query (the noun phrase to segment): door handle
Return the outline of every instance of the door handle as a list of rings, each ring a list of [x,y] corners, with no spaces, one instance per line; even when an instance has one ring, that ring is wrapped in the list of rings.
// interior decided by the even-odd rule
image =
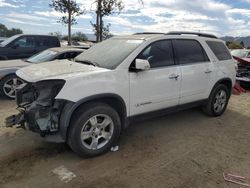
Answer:
[[[169,75],[169,79],[173,79],[178,80],[179,75],[174,74],[170,74],[172,75]]]
[[[204,73],[208,74],[212,72],[213,71],[208,69],[204,71],[206,72]]]

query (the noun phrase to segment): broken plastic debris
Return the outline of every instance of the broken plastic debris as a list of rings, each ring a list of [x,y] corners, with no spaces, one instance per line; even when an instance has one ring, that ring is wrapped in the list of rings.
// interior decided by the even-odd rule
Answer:
[[[243,186],[248,187],[250,187],[250,184],[249,184],[245,181],[250,178],[248,178],[243,176],[236,175],[229,173],[225,173],[224,171],[223,176],[224,180],[228,182]]]
[[[58,176],[59,179],[64,182],[67,183],[72,180],[72,179],[76,177],[76,175],[72,172],[70,171],[62,165],[63,166],[60,166],[56,168],[53,170],[52,169],[52,173],[53,173]]]
[[[113,152],[115,152],[119,150],[119,146],[113,146],[113,148],[112,146],[110,150]]]

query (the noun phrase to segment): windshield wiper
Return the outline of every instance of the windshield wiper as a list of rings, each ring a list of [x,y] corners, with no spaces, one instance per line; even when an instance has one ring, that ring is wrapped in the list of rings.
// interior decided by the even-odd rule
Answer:
[[[99,67],[99,64],[98,63],[87,60],[76,60],[75,62],[81,63],[94,66],[97,67]]]

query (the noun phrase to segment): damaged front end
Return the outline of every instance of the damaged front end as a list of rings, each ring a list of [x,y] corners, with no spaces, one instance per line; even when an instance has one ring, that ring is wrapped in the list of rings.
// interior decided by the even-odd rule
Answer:
[[[34,83],[28,83],[24,85],[17,89],[16,94],[16,102],[18,106],[19,114],[8,117],[5,122],[7,127],[12,127],[15,125],[18,127],[27,128],[34,132],[40,133],[41,136],[52,135],[57,133],[59,129],[59,123],[61,111],[65,103],[63,100],[59,100],[55,99],[58,94],[66,82],[63,80],[47,80],[45,81],[41,81]]]

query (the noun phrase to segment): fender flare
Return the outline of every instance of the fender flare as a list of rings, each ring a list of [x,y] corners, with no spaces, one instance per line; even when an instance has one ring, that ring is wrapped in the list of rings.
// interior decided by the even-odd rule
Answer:
[[[224,78],[223,78],[217,81],[214,85],[209,95],[210,98],[212,92],[217,85],[222,83],[225,82],[230,82],[231,88],[229,88],[230,96],[232,92],[232,87],[233,87],[232,83],[233,83],[231,79],[231,78],[226,77]]]
[[[110,93],[106,93],[104,94],[99,94],[86,97],[76,102],[67,101],[61,113],[60,118],[60,125],[59,132],[62,138],[65,142],[67,141],[68,131],[69,126],[70,128],[70,123],[72,116],[74,113],[78,108],[79,107],[85,103],[97,100],[102,100],[109,98],[118,100],[122,106],[122,109],[121,109],[123,113],[121,121],[123,121],[123,123],[125,123],[127,115],[127,110],[126,105],[122,97],[116,94]]]

